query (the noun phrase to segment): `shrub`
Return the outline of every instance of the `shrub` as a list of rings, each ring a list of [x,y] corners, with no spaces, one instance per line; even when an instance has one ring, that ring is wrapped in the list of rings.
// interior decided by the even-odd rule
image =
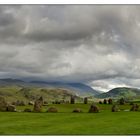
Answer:
[[[28,105],[34,105],[34,102],[33,101],[29,101]]]

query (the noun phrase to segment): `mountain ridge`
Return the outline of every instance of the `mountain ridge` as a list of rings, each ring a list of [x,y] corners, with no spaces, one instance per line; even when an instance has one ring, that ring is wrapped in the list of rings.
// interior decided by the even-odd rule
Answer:
[[[100,93],[89,86],[85,84],[81,83],[74,83],[70,82],[70,83],[63,82],[53,81],[55,82],[43,81],[25,81],[18,79],[7,78],[5,79],[0,79],[0,85],[4,86],[7,85],[12,85],[25,86],[29,87],[28,86],[42,87],[55,88],[62,88],[74,91],[80,96],[91,96],[99,94]]]
[[[96,96],[98,98],[107,98],[114,97],[112,98],[123,97],[133,97],[140,96],[140,89],[136,88],[124,87],[116,87],[118,88],[114,88],[112,89],[107,92],[105,92]]]

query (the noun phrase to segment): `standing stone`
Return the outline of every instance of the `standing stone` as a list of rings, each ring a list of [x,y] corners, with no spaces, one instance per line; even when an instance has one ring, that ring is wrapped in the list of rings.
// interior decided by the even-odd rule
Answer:
[[[34,102],[33,101],[29,101],[28,105],[34,105]]]
[[[21,101],[20,104],[20,106],[25,106],[25,102],[23,101]]]
[[[139,107],[139,105],[135,104],[133,104],[130,110],[131,111],[138,111]]]
[[[114,112],[118,112],[119,110],[118,106],[117,105],[113,105],[111,111]]]
[[[77,108],[72,111],[75,113],[81,113],[83,111],[79,108]]]
[[[99,112],[99,108],[94,104],[93,104],[90,106],[89,113],[98,113]]]
[[[99,101],[99,104],[102,104],[102,101]]]
[[[43,104],[45,104],[45,105],[49,103],[46,101],[44,101]]]
[[[7,107],[7,111],[12,112],[16,112],[16,108],[15,105],[8,105]]]
[[[13,102],[10,104],[15,105],[16,105],[16,102]]]
[[[76,97],[72,96],[71,97],[70,103],[73,104],[75,103],[75,98]]]
[[[60,104],[64,104],[65,102],[64,98],[63,100],[60,100]]]
[[[25,108],[24,111],[25,112],[31,112],[33,111],[29,108]]]
[[[16,106],[20,106],[20,101],[18,99],[16,102]]]
[[[0,97],[0,111],[7,111],[7,103],[3,97]]]
[[[105,103],[103,104],[107,104],[107,100],[105,98],[103,102]]]
[[[41,97],[35,101],[34,108],[34,112],[41,112],[43,104],[43,98]]]
[[[58,112],[57,108],[53,107],[50,107],[47,111],[47,112],[56,113]]]
[[[110,97],[108,100],[109,105],[110,104],[112,104],[112,99]]]
[[[84,104],[87,104],[88,102],[88,98],[86,96],[84,99]]]

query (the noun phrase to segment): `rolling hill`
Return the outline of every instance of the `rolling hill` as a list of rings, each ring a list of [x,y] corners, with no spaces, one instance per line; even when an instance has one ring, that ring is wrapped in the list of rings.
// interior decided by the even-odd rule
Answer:
[[[10,85],[15,86],[27,87],[31,88],[29,87],[48,88],[60,88],[72,91],[73,92],[77,95],[80,96],[91,96],[99,94],[99,92],[93,89],[89,86],[82,83],[72,83],[56,82],[52,82],[46,81],[48,82],[42,81],[34,81],[28,82],[17,79],[13,79],[9,78],[7,79],[0,79],[0,86],[12,86]]]
[[[93,95],[97,95],[98,93],[97,91],[86,85],[81,83],[72,83],[54,82],[37,81],[33,81],[29,82],[17,79],[13,79],[9,78],[7,79],[0,79],[0,96],[6,97],[5,98],[6,100],[10,102],[16,101],[18,100],[23,101],[26,103],[30,101],[33,101],[41,96],[48,102],[51,102],[57,100],[62,100],[69,101],[72,94],[73,95],[74,95],[77,101],[79,101],[83,100],[83,96],[88,96],[93,97]]]
[[[47,88],[31,87],[24,87],[11,85],[9,86],[5,85],[7,86],[0,86],[0,96],[4,97],[7,100],[5,101],[11,102],[19,100],[20,101],[25,101],[23,102],[28,103],[30,101],[34,101],[40,97],[42,96],[44,100],[48,102],[52,102],[57,100],[59,101],[63,100],[66,101],[70,101],[71,94],[72,95],[74,95],[76,100],[79,101],[84,100],[80,97],[75,95],[75,93],[69,90],[58,88]]]
[[[95,96],[98,98],[107,98],[111,97],[115,98],[126,97],[135,97],[140,96],[140,89],[132,88],[122,87],[118,87],[120,88],[115,88],[105,93],[100,94]]]
[[[77,95],[82,96],[91,96],[99,94],[98,91],[97,91],[93,89],[89,86],[81,83],[70,83],[56,82],[46,82],[36,81],[32,81],[31,83],[30,81],[30,85],[32,82],[32,86],[33,85],[44,87],[58,88],[62,88],[74,91]]]

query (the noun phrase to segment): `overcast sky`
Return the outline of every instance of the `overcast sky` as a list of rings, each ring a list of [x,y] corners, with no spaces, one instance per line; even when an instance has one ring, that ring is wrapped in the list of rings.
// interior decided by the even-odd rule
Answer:
[[[19,5],[13,6],[9,5],[5,6],[0,4],[0,78],[15,78],[31,80],[44,80],[72,82],[79,82],[87,84],[98,90],[103,90],[105,91],[120,86],[140,87],[140,6],[129,5],[131,6],[123,5],[99,5],[101,6],[93,5],[44,5]]]

